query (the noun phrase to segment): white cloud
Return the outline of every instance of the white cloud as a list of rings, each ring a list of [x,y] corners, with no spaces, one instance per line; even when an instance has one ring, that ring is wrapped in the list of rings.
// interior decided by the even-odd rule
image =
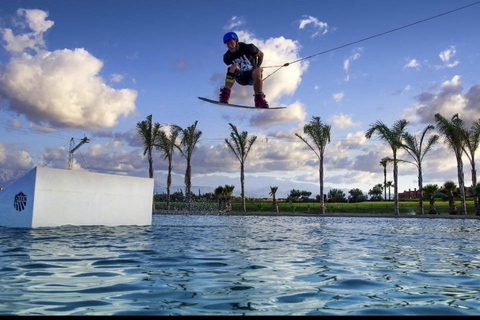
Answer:
[[[363,51],[363,48],[355,48],[352,53],[353,54],[346,59],[345,59],[343,64],[343,68],[347,75],[346,76],[344,80],[347,82],[350,80],[349,70],[351,65],[351,62],[359,59],[360,58]]]
[[[436,66],[436,68],[452,68],[459,64],[459,61],[457,60],[450,62],[456,54],[456,49],[453,45],[451,46],[440,53],[439,56],[443,63],[443,66]]]
[[[300,122],[304,121],[307,115],[305,107],[301,102],[297,101],[286,108],[288,109],[280,110],[266,110],[258,112],[250,118],[250,124],[256,127],[260,128],[264,128],[270,125],[281,124],[294,121]]]
[[[452,46],[442,51],[439,55],[440,59],[445,63],[448,63],[451,58],[456,54],[456,50],[454,46]]]
[[[44,11],[36,9],[30,10],[20,9],[16,11],[19,16],[24,16],[30,28],[36,34],[41,34],[46,31],[54,25],[54,22],[46,19],[48,17],[48,13]]]
[[[319,35],[324,35],[328,33],[329,29],[328,23],[320,21],[316,18],[312,16],[305,15],[300,21],[299,24],[299,29],[304,29],[308,26],[312,33],[312,38],[313,38]]]
[[[42,33],[52,26],[54,22],[46,21],[47,14],[40,10],[20,10],[20,18],[24,18],[33,32],[8,38],[11,33],[10,29],[0,30],[8,37],[6,48],[12,55],[11,59],[4,67],[0,76],[0,94],[9,101],[8,108],[17,113],[22,114],[32,122],[39,126],[55,128],[63,127],[96,129],[114,127],[120,115],[126,117],[135,110],[136,91],[128,89],[116,90],[108,86],[99,75],[103,63],[83,48],[58,50],[51,52],[44,50],[38,50],[43,44]],[[34,54],[26,52],[28,48],[36,50]],[[26,39],[24,43],[17,39]]]
[[[5,161],[6,157],[6,152],[5,147],[1,142],[0,145],[0,163],[4,163],[2,162]]]
[[[110,81],[114,83],[118,83],[122,81],[123,81],[124,77],[124,75],[113,73],[110,77]]]
[[[12,146],[6,145],[0,143],[0,165],[1,169],[22,170],[28,169],[32,168],[32,159],[29,153],[25,151],[16,149]]]
[[[378,144],[374,148],[370,147],[365,149],[363,154],[358,155],[355,157],[351,166],[351,169],[364,172],[376,173],[378,174],[381,172],[380,167],[380,160],[383,158],[388,156],[391,157],[391,150],[387,146],[383,144]]]
[[[404,68],[416,68],[418,70],[420,66],[420,63],[415,59],[407,59],[407,63],[405,64]]]
[[[344,97],[344,92],[342,91],[337,93],[336,93],[332,95],[334,99],[336,102],[340,102]]]
[[[407,114],[412,121],[415,120],[421,123],[428,124],[435,124],[434,114],[439,113],[447,118],[451,118],[454,114],[458,113],[461,119],[466,122],[468,128],[473,121],[479,118],[480,110],[480,85],[472,86],[467,93],[463,95],[463,88],[461,82],[461,76],[455,75],[452,79],[444,82],[441,86],[438,92],[431,93],[429,92],[424,92],[417,96],[418,103],[411,108],[405,110],[404,115]]]
[[[12,29],[1,29],[1,33],[3,34],[3,40],[7,43],[5,47],[6,50],[12,53],[20,53],[27,49],[31,49],[35,51],[38,51],[44,48],[45,42],[44,44],[43,33],[54,25],[53,21],[46,20],[48,13],[41,10],[33,10],[17,9],[17,19],[19,19],[23,22],[24,20],[28,25],[32,32],[29,32],[18,35],[14,35]]]
[[[456,75],[450,80],[445,81],[442,85],[442,88],[453,88],[461,86],[460,76],[458,75]]]
[[[232,17],[228,23],[224,26],[224,30],[231,30],[235,29],[239,27],[245,23],[243,18],[238,17],[236,16],[232,16]]]
[[[344,129],[352,127],[358,126],[361,124],[358,122],[353,122],[351,113],[347,115],[345,114],[335,114],[329,117],[329,122],[331,122],[334,126],[339,128],[340,129]]]

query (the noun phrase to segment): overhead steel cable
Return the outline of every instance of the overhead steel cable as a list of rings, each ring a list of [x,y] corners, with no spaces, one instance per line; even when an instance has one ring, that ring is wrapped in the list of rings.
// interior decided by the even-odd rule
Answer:
[[[378,37],[401,30],[415,25],[423,23],[427,21],[435,19],[464,9],[480,4],[480,1],[478,1],[446,12],[444,12],[431,17],[427,18],[396,28],[380,33],[371,36],[355,41],[330,49],[295,60],[291,62],[286,63],[282,65],[261,67],[264,68],[278,68],[263,79],[264,81],[282,68],[301,61],[305,60],[337,50],[372,39]]]

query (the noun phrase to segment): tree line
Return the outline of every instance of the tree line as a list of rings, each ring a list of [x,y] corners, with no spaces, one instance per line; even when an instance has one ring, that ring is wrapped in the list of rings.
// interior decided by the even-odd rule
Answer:
[[[403,119],[397,120],[390,129],[380,119],[370,126],[365,135],[368,140],[376,133],[380,139],[388,143],[392,151],[392,158],[385,158],[381,160],[381,165],[386,167],[386,163],[393,163],[394,210],[394,214],[398,215],[399,211],[398,202],[398,162],[406,162],[414,164],[417,168],[418,175],[419,203],[419,210],[420,214],[424,214],[423,203],[423,161],[426,155],[438,141],[440,137],[443,137],[445,145],[455,154],[457,165],[458,191],[460,196],[461,207],[459,213],[463,215],[467,215],[463,163],[462,156],[466,155],[469,160],[471,165],[472,183],[471,189],[473,190],[475,211],[475,215],[480,215],[479,200],[480,193],[474,190],[478,190],[476,174],[475,158],[475,154],[480,142],[480,119],[474,122],[471,128],[466,128],[465,122],[456,114],[449,119],[438,113],[435,116],[436,126],[428,125],[423,131],[419,138],[405,131],[409,121]],[[412,160],[397,159],[397,152],[402,149],[405,150]],[[439,134],[433,134],[427,137],[427,131],[436,130]],[[429,189],[429,193],[434,194],[431,190],[439,187],[432,185]],[[386,186],[386,178],[383,185]],[[386,169],[384,172],[386,177]]]
[[[395,216],[399,214],[398,196],[398,163],[403,161],[417,166],[419,194],[419,213],[424,215],[423,202],[423,196],[426,192],[434,198],[435,185],[430,185],[424,192],[423,181],[423,169],[422,164],[426,155],[439,140],[443,136],[446,145],[454,152],[457,161],[458,187],[461,202],[460,213],[466,214],[464,177],[462,157],[465,153],[469,160],[472,168],[472,189],[474,194],[475,214],[480,215],[479,197],[480,189],[477,185],[475,162],[475,154],[480,142],[480,119],[475,122],[470,129],[466,128],[463,120],[456,113],[450,120],[439,114],[435,114],[436,126],[428,125],[418,137],[405,131],[409,121],[403,119],[396,121],[391,128],[379,120],[371,124],[365,135],[368,140],[375,134],[389,145],[392,151],[392,157],[381,158],[380,165],[384,167],[384,181],[385,199],[387,188],[393,187],[394,211]],[[170,132],[164,131],[159,123],[153,123],[151,114],[145,120],[137,123],[137,132],[143,141],[144,153],[147,157],[149,165],[149,176],[153,179],[153,151],[158,150],[168,162],[167,189],[166,201],[168,210],[170,210],[173,155],[176,149],[186,161],[185,182],[185,198],[188,210],[191,210],[192,195],[191,188],[191,180],[192,174],[191,159],[202,134],[197,128],[198,121],[186,128],[172,124]],[[315,155],[319,162],[318,172],[319,180],[319,194],[316,200],[320,202],[321,213],[325,213],[324,174],[325,149],[330,142],[331,125],[323,124],[320,117],[313,116],[309,123],[305,124],[303,130],[304,136],[298,133],[294,133]],[[240,164],[240,177],[242,208],[246,213],[245,190],[244,186],[245,174],[245,164],[249,153],[257,139],[257,135],[249,135],[247,131],[240,132],[236,126],[229,122],[230,130],[230,136],[224,139],[226,144]],[[217,187],[216,197],[223,197],[223,208],[231,207],[229,200],[233,191],[233,186]],[[352,188],[350,198],[357,202],[366,200],[361,190]],[[386,169],[388,164],[393,164],[393,182],[386,182]],[[278,212],[275,194],[279,187],[273,186],[270,190],[270,194],[273,198],[273,212]],[[331,189],[328,198],[341,198],[343,192],[338,189]],[[405,150],[411,160],[398,159],[399,150]],[[437,134],[431,133],[435,129]]]

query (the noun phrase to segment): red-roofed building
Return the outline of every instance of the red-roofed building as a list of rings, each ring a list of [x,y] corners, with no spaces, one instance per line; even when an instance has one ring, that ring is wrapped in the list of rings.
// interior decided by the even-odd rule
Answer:
[[[409,199],[418,198],[420,197],[420,193],[415,187],[413,191],[410,189],[407,191],[402,192],[404,193],[399,193],[399,198],[400,200],[405,199]]]

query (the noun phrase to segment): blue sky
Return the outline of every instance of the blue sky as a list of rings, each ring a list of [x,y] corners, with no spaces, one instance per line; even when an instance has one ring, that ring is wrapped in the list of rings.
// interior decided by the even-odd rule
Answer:
[[[477,118],[480,107],[480,42],[478,37],[480,4],[409,28],[290,65],[265,81],[264,91],[271,106],[287,106],[286,111],[227,109],[200,101],[198,95],[216,99],[227,69],[221,58],[226,50],[221,38],[228,31],[237,31],[241,41],[255,44],[265,53],[264,66],[283,64],[472,3],[473,0],[429,0],[243,1],[241,6],[226,5],[225,1],[101,0],[28,1],[10,0],[1,3],[0,12],[0,186],[7,185],[35,166],[66,168],[69,139],[87,136],[92,140],[82,147],[76,157],[75,169],[148,177],[147,163],[135,132],[135,125],[151,113],[155,122],[186,127],[198,120],[198,128],[203,134],[193,162],[193,186],[208,191],[223,184],[234,184],[239,192],[239,164],[223,141],[229,134],[228,122],[259,137],[247,160],[246,194],[253,196],[268,196],[269,186],[278,185],[281,197],[293,188],[311,191],[318,195],[318,163],[313,153],[295,136],[314,115],[332,126],[332,140],[326,149],[325,188],[351,189],[356,186],[366,192],[376,184],[383,182],[383,170],[379,163],[380,159],[391,154],[389,147],[377,138],[366,140],[363,134],[378,119],[390,126],[402,117],[410,121],[407,131],[415,134],[434,121],[433,116],[437,111],[448,117],[458,112],[468,122]],[[456,181],[456,160],[440,142],[426,158],[424,182],[442,184],[448,180]],[[400,168],[399,191],[417,188],[416,168],[403,163]],[[230,101],[253,105],[253,87],[242,87],[236,84]],[[166,164],[158,154],[155,160],[155,189],[161,193],[166,183]],[[184,161],[177,156],[174,165],[174,186],[183,187]],[[471,182],[469,165],[465,160],[466,185]],[[388,180],[394,180],[389,167]],[[265,69],[265,76],[275,69]]]

